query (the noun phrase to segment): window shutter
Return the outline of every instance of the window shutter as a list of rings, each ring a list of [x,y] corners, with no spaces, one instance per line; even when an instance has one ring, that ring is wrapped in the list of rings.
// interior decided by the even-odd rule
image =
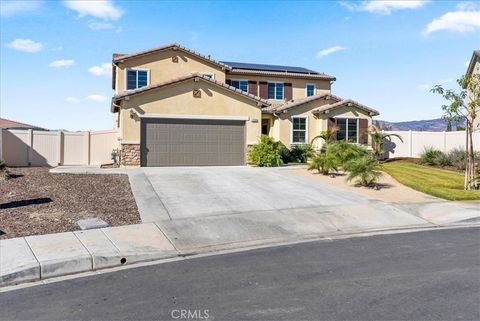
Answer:
[[[284,83],[284,97],[286,101],[289,101],[293,99],[292,88],[292,84],[290,83]]]
[[[257,96],[258,94],[257,85],[257,81],[248,81],[248,92],[253,95]]]
[[[226,84],[230,86],[231,84],[231,80],[230,79],[226,79]]]
[[[368,142],[368,132],[367,134],[368,126],[368,119],[359,119],[359,143],[362,144],[367,144]]]
[[[269,98],[268,97],[268,83],[264,81],[260,81],[259,84],[259,90],[260,98],[265,99]]]
[[[332,129],[336,127],[337,127],[336,120],[335,118],[328,118],[327,125],[328,129]],[[335,140],[336,140],[336,135],[337,134],[333,135],[332,139]]]

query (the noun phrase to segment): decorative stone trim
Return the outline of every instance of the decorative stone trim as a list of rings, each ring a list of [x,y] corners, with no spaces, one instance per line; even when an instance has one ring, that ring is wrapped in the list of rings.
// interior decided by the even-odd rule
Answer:
[[[122,143],[121,154],[121,165],[124,166],[140,166],[140,144],[128,144]]]

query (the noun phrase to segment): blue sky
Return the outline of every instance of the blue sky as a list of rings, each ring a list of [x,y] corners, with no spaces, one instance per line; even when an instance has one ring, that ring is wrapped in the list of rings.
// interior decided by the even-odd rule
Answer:
[[[113,52],[127,53],[158,46],[175,41],[220,60],[292,65],[302,66],[327,73],[338,77],[332,88],[334,94],[359,101],[381,111],[380,119],[395,121],[427,119],[440,117],[443,100],[428,91],[435,83],[455,88],[455,79],[465,72],[473,50],[480,48],[480,6],[474,2],[426,1],[296,2],[252,1],[205,2],[117,1],[2,1],[0,28],[0,112],[3,117],[54,129],[85,130],[109,129],[113,127],[113,116],[110,112],[111,82],[109,64]]]

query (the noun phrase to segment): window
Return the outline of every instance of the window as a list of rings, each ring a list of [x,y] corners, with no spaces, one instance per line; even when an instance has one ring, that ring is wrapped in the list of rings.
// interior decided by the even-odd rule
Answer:
[[[353,143],[358,143],[358,119],[337,118],[336,120],[337,126],[339,130],[337,133],[337,140],[346,140]]]
[[[283,100],[284,98],[284,88],[283,83],[279,82],[269,82],[268,85],[268,99]]]
[[[315,85],[313,84],[307,84],[306,87],[306,96],[309,97],[315,95]]]
[[[231,80],[231,86],[232,86],[243,91],[248,92],[248,81],[246,80]]]
[[[136,70],[131,69],[127,70],[127,90],[130,90],[140,88],[148,85],[148,82],[149,74],[148,70]]]
[[[307,135],[307,118],[305,117],[292,117],[292,142],[293,144],[300,143],[306,143]]]

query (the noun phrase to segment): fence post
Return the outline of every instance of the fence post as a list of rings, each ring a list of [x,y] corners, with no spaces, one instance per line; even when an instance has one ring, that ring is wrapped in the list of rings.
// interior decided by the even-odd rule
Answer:
[[[63,161],[63,156],[62,158],[63,150],[63,132],[61,131],[60,130],[57,134],[57,165],[62,165]]]
[[[409,130],[409,157],[413,157],[413,139],[412,130]]]
[[[443,131],[443,152],[445,153],[447,152],[446,147],[447,149],[447,144],[446,131]]]
[[[90,165],[90,131],[86,131],[88,132],[84,132],[85,143],[84,150],[85,159],[85,163],[87,166]]]
[[[31,166],[33,159],[33,131],[34,130],[30,129],[28,131],[28,166]]]

